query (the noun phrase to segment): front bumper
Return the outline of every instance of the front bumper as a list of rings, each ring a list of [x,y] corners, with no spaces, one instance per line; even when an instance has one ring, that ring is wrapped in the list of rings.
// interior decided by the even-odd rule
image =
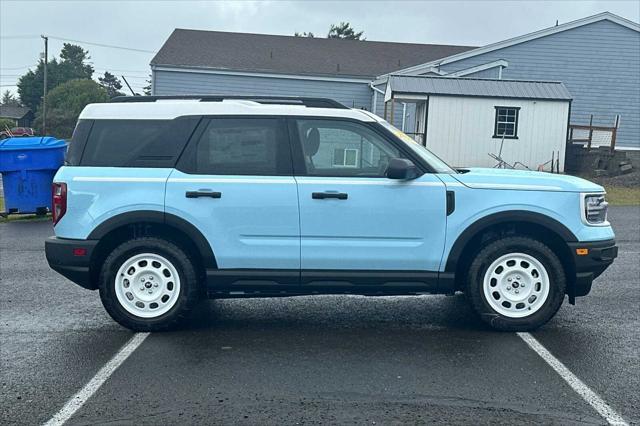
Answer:
[[[67,239],[55,237],[49,237],[45,242],[45,254],[50,267],[57,272],[84,288],[93,290],[98,287],[92,281],[90,275],[90,262],[91,256],[98,242],[97,240],[87,240]]]
[[[586,242],[577,242],[569,243],[569,247],[573,256],[575,268],[575,280],[572,291],[569,295],[574,297],[585,296],[590,292],[593,280],[603,273],[612,263],[617,256],[618,252],[618,248],[615,244],[615,240],[604,240],[606,241]],[[587,254],[579,255],[577,251],[581,249],[587,250]]]

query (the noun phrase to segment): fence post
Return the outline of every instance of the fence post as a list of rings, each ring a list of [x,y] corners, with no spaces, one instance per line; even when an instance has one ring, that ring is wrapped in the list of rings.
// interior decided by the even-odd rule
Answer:
[[[615,125],[613,129],[612,128],[611,142],[611,146],[610,151],[613,152],[615,151],[615,146],[616,142],[617,132],[619,124],[619,120],[620,116],[616,114]]]
[[[591,148],[593,131],[592,124],[593,126],[593,114],[590,115],[589,130],[589,135],[588,139],[587,148],[589,151]]]

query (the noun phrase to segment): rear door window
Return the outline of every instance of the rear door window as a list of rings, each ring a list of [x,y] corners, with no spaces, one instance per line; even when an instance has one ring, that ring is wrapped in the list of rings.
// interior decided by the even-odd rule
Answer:
[[[85,166],[130,167],[174,167],[177,160],[201,117],[182,117],[171,120],[95,120],[88,137],[80,165]]]
[[[198,174],[219,175],[254,175],[265,176],[292,175],[292,167],[291,152],[284,119],[273,118],[211,118],[207,122],[194,150],[194,159],[191,172]]]

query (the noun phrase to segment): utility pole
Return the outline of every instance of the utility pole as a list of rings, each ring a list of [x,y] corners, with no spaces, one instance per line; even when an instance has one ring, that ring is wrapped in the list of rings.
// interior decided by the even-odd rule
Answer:
[[[42,130],[43,135],[47,134],[46,133],[46,106],[47,84],[47,76],[48,54],[48,37],[41,35],[41,37],[44,41],[44,81],[43,98],[43,102],[42,106],[43,110],[42,117],[43,117]]]

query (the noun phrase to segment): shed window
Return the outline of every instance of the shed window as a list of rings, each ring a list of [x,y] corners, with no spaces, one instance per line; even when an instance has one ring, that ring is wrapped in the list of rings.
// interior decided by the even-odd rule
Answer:
[[[334,149],[334,158],[333,165],[341,167],[358,167],[358,149],[338,148]]]
[[[517,139],[518,121],[520,107],[513,107],[495,106],[495,115],[494,138],[504,138]]]

